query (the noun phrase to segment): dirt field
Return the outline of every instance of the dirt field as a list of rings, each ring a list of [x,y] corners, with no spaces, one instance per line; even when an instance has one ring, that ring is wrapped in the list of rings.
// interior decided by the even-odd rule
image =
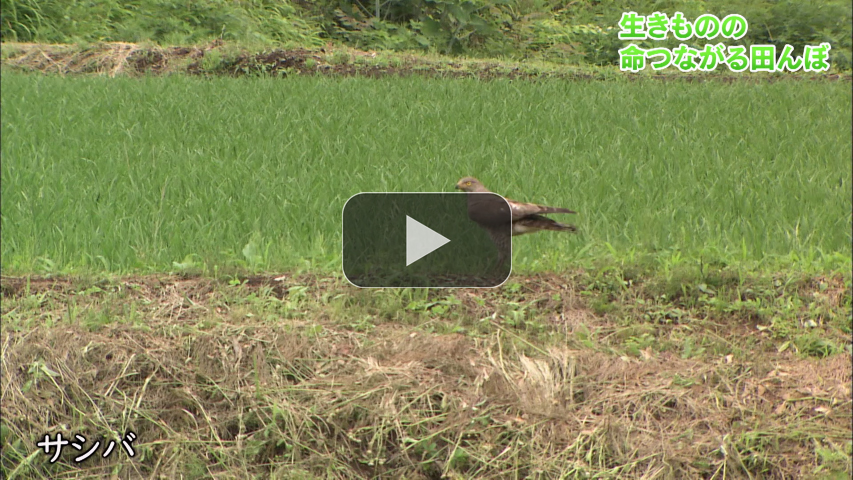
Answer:
[[[715,313],[687,307],[654,315],[653,285],[633,283],[615,296],[580,273],[519,278],[503,289],[440,291],[360,291],[337,277],[256,277],[235,281],[166,276],[95,279],[2,278],[2,394],[4,443],[2,459],[7,478],[80,478],[103,474],[119,478],[524,478],[844,478],[851,472],[851,357],[849,352],[820,357],[802,355],[774,335],[767,318],[747,312]],[[131,460],[123,450],[75,465],[70,447],[53,466],[35,444],[46,432],[97,437],[136,432],[137,456]],[[797,283],[790,297],[818,299],[843,316],[849,297],[841,278],[813,278]],[[610,298],[618,310],[601,313],[595,298]],[[846,342],[844,335],[825,328],[824,337]]]

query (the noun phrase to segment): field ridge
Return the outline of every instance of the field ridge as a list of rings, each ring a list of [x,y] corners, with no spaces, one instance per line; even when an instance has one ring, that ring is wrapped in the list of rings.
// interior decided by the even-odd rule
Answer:
[[[2,383],[5,438],[1,465],[8,478],[73,478],[111,473],[120,477],[159,478],[241,476],[248,478],[505,478],[509,477],[708,478],[726,471],[733,478],[841,478],[851,472],[849,427],[853,412],[850,351],[817,357],[794,352],[806,344],[781,339],[780,313],[742,307],[717,310],[689,300],[708,294],[692,289],[670,305],[661,301],[651,279],[636,278],[614,294],[604,278],[578,271],[570,275],[545,274],[516,278],[503,289],[365,291],[354,288],[341,279],[311,275],[254,276],[221,280],[194,276],[46,277],[2,277]],[[839,342],[845,337],[826,321],[850,307],[849,278],[815,276],[786,281],[742,278],[738,291],[757,305],[778,299],[806,303],[795,317],[818,311],[815,328]],[[80,467],[64,455],[55,465],[33,446],[36,439],[60,427],[63,432],[105,437],[135,431],[139,456],[93,460]],[[718,298],[734,298],[718,286]],[[603,308],[608,297],[615,309]]]
[[[163,46],[117,42],[82,45],[71,45],[3,42],[2,64],[12,69],[66,75],[82,74],[119,75],[155,75],[175,73],[198,75],[226,75],[230,76],[259,75],[282,76],[297,75],[353,76],[374,77],[416,75],[443,78],[477,78],[486,80],[500,78],[531,80],[549,78],[569,80],[605,80],[621,78],[638,79],[676,80],[690,82],[718,81],[727,82],[770,82],[786,80],[852,81],[851,73],[733,73],[723,69],[711,72],[681,72],[674,68],[659,72],[645,71],[639,74],[631,74],[612,67],[565,65],[541,61],[520,62],[497,59],[477,59],[408,53],[364,51],[353,48],[328,45],[322,48],[310,49],[303,48],[285,49],[275,48],[259,51],[215,40],[209,44],[192,46]]]

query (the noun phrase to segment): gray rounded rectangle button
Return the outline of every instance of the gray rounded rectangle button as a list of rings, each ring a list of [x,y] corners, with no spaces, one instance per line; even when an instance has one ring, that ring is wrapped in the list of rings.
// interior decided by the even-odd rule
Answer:
[[[512,215],[505,198],[493,193],[379,193],[358,193],[348,199],[343,208],[343,226],[342,243],[343,271],[348,281],[357,287],[416,288],[495,287],[506,281],[511,271],[511,249]],[[488,218],[478,218],[482,213],[469,215],[469,204],[490,204]]]

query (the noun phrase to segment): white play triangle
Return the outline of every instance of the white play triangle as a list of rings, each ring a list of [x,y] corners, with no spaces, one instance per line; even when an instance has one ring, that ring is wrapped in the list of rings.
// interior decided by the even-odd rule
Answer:
[[[407,215],[406,216],[406,267],[446,244],[450,242],[450,240]]]

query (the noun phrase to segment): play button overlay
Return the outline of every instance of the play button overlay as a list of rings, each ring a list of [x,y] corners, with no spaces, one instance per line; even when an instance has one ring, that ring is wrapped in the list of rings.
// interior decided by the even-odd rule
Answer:
[[[353,196],[345,203],[342,215],[343,230],[342,237],[343,272],[348,281],[357,287],[378,288],[415,288],[494,287],[506,282],[511,270],[511,255],[502,262],[488,231],[469,218],[467,207],[468,195],[492,195],[501,202],[506,201],[496,194],[442,193],[360,193]],[[506,225],[508,235],[511,231],[511,215],[506,208],[506,219],[497,219],[495,223],[501,228]]]
[[[406,267],[444,245],[450,242],[450,240],[407,215],[406,218]]]

